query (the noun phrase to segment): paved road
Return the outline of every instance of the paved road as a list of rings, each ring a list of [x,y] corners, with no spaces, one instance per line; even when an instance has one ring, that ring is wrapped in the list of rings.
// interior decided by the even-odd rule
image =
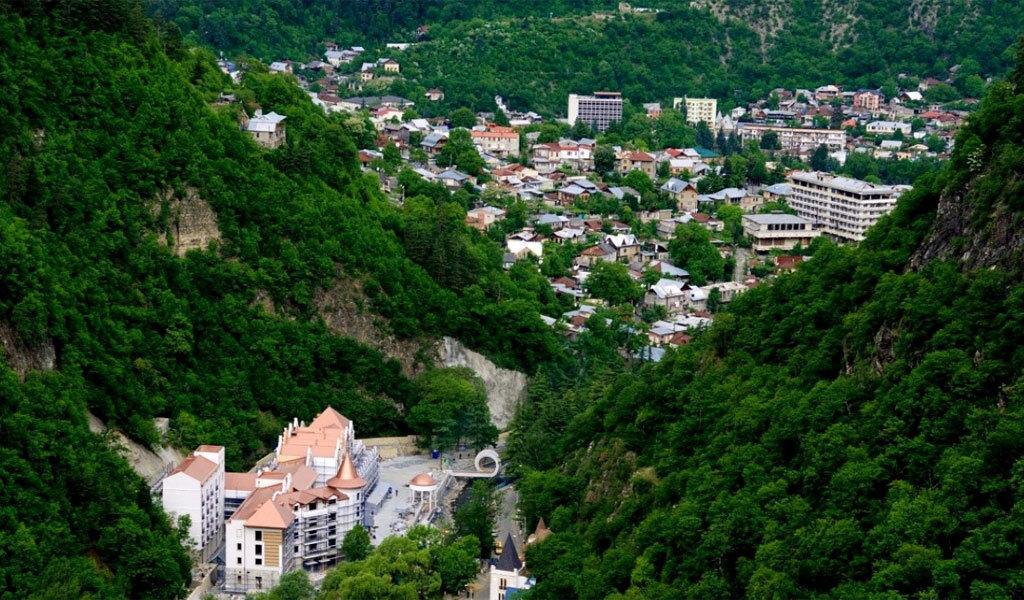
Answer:
[[[495,531],[497,540],[504,542],[507,536],[511,532],[514,540],[520,551],[524,548],[525,540],[516,519],[516,504],[518,500],[518,494],[512,486],[507,486],[496,493],[496,497],[498,506]],[[476,591],[471,597],[475,600],[487,600],[489,596],[489,568],[478,576],[476,581],[477,587]],[[502,551],[508,551],[507,547]]]

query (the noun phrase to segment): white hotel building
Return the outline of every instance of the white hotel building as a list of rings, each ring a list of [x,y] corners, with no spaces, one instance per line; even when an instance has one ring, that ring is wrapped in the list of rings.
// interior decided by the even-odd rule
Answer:
[[[882,217],[893,210],[900,195],[908,188],[904,186],[886,186],[820,172],[797,172],[789,174],[788,182],[792,190],[787,201],[799,216],[809,220],[823,233],[840,242],[858,242],[864,240],[866,231]]]
[[[611,122],[621,121],[623,104],[621,93],[617,92],[596,92],[591,96],[572,94],[568,96],[567,116],[569,125],[575,125],[577,120],[581,120],[600,132],[604,132]]]
[[[225,483],[224,450],[223,446],[201,445],[165,477],[162,483],[164,509],[174,522],[182,515],[190,518],[189,539],[204,561],[211,559],[223,540],[224,487]]]

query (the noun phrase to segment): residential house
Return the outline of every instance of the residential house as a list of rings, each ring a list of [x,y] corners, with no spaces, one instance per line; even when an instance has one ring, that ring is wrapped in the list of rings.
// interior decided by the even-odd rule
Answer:
[[[445,96],[443,91],[433,88],[426,91],[425,96],[429,101],[436,102],[443,101]]]
[[[424,137],[419,144],[429,156],[436,156],[440,153],[447,141],[447,136],[438,132],[432,132]]]
[[[443,183],[448,188],[453,191],[461,187],[467,183],[473,183],[473,178],[466,174],[460,172],[454,169],[448,169],[437,175],[437,180]]]
[[[653,156],[645,152],[639,151],[624,151],[618,157],[618,170],[620,174],[625,175],[634,170],[638,170],[644,172],[653,180],[656,176],[656,162]]]
[[[566,242],[575,243],[580,242],[585,240],[586,234],[584,230],[575,228],[562,228],[554,233],[552,240],[555,243],[561,244]]]
[[[785,183],[778,183],[766,187],[762,189],[762,196],[766,202],[777,202],[784,203],[791,193],[791,189],[789,185]]]
[[[470,226],[482,232],[494,223],[504,219],[507,211],[491,206],[485,206],[483,207],[475,208],[467,212],[465,222]]]
[[[473,142],[488,153],[502,158],[519,154],[520,140],[518,132],[513,127],[505,127],[492,124],[488,124],[481,130],[475,129],[470,132]]]
[[[753,212],[763,204],[763,197],[743,189],[729,187],[707,195],[707,196],[715,201],[735,206],[739,206],[744,212]]]
[[[590,268],[599,261],[614,262],[617,260],[617,252],[615,248],[603,242],[585,249],[574,260],[574,264],[578,266]]]
[[[567,225],[569,220],[566,216],[548,213],[546,213],[537,218],[536,223],[538,226],[542,225],[550,227],[552,231],[557,231]]]
[[[644,305],[649,306],[660,306],[664,308],[667,315],[673,315],[685,312],[691,303],[690,287],[686,282],[668,278],[662,278],[648,289],[644,297]]]
[[[678,212],[690,212],[698,210],[697,195],[698,197],[697,187],[693,182],[671,177],[660,189],[668,194],[676,203]]]
[[[269,67],[270,73],[285,73],[289,74],[293,73],[293,65],[292,61],[289,61],[276,61],[271,63]]]
[[[853,95],[853,109],[863,111],[874,113],[878,111],[883,99],[881,92],[874,90],[860,90]]]
[[[398,62],[392,59],[388,58],[389,59],[381,59],[384,61],[381,64],[385,72],[390,73],[400,73],[400,66]]]
[[[262,110],[257,109],[253,117],[246,121],[243,128],[250,133],[258,145],[271,149],[277,148],[284,144],[286,140],[285,128],[283,122],[287,118],[275,112],[263,114]]]
[[[615,249],[617,260],[628,263],[632,261],[633,257],[639,254],[641,249],[641,245],[635,236],[631,234],[617,234],[608,236],[604,239],[604,243]]]
[[[511,239],[506,241],[506,250],[517,260],[521,260],[531,255],[541,259],[543,255],[543,243],[539,241],[527,241]]]

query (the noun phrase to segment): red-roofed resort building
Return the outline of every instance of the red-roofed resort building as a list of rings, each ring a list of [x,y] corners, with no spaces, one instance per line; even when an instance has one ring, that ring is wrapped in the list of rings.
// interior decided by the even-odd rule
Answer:
[[[301,568],[314,573],[322,572],[338,563],[342,538],[358,523],[372,526],[372,516],[366,509],[366,500],[379,478],[377,450],[369,450],[355,438],[352,422],[333,409],[328,407],[307,425],[295,420],[284,429],[268,466],[248,473],[224,473],[223,448],[202,446],[186,459],[164,482],[164,506],[166,511],[191,515],[194,530],[198,513],[202,527],[192,537],[217,550],[221,538],[224,543],[224,592],[242,593],[274,587],[282,575]],[[219,463],[213,460],[203,448],[219,448]],[[178,477],[180,473],[199,482],[200,494],[192,493],[197,485]],[[217,475],[208,474],[210,467],[201,460],[215,464]],[[215,523],[206,517],[207,513],[217,515]]]

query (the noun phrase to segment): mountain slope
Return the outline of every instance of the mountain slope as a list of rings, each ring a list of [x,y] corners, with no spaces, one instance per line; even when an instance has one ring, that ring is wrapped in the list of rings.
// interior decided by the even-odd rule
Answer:
[[[148,488],[104,438],[89,432],[87,411],[146,446],[168,443],[187,450],[199,443],[224,444],[230,469],[245,468],[269,450],[286,418],[308,419],[330,404],[358,423],[360,437],[410,432],[404,412],[417,402],[413,385],[395,361],[368,347],[328,332],[316,299],[338,281],[359,280],[368,297],[360,309],[379,316],[387,335],[402,339],[456,337],[505,366],[530,370],[559,354],[559,342],[537,313],[552,298],[548,285],[502,273],[499,247],[463,226],[461,211],[443,190],[410,191],[408,199],[447,217],[414,222],[441,231],[458,253],[447,254],[446,268],[461,276],[444,284],[406,252],[415,239],[405,214],[384,199],[376,177],[360,173],[356,147],[370,134],[363,122],[325,116],[290,80],[253,73],[244,87],[232,90],[208,53],[186,46],[171,28],[154,29],[136,1],[102,0],[94,2],[39,2],[0,6],[0,199],[0,437],[0,513],[0,596],[15,598],[173,598],[183,595],[191,567],[177,531],[152,501]],[[274,151],[262,150],[236,125],[242,106],[210,107],[221,91],[234,91],[252,112],[256,105],[288,115],[288,144]],[[161,441],[152,418],[170,417],[170,437]],[[417,255],[425,265],[437,264],[435,247],[423,247]],[[529,339],[525,349],[509,341]]]
[[[528,550],[528,565],[539,580],[532,597],[701,598],[1014,598],[1024,594],[1021,485],[1024,451],[1024,288],[1015,258],[1020,246],[995,254],[1003,239],[983,234],[1005,214],[1013,223],[1021,214],[1016,178],[1021,173],[1024,85],[1017,78],[997,86],[960,136],[951,167],[921,179],[859,248],[823,247],[797,271],[738,297],[711,329],[655,366],[592,378],[589,384],[569,391],[534,386],[509,445],[523,478],[518,486],[528,527],[543,517],[555,534]],[[981,240],[972,250],[993,258],[977,263],[921,254],[948,229],[940,208],[960,202],[970,205],[955,231],[965,240]],[[581,404],[582,415],[567,422],[555,412],[568,401]]]

